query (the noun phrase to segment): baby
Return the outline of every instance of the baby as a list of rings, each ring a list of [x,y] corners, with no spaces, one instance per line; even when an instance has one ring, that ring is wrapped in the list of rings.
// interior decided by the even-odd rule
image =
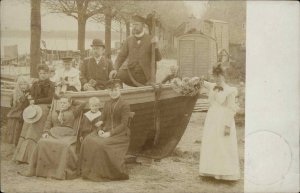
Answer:
[[[101,113],[99,109],[100,107],[100,102],[99,98],[95,97],[91,97],[89,100],[89,106],[90,110],[88,112],[84,113],[81,123],[79,133],[79,138],[80,142],[82,142],[86,136],[95,130],[102,125],[103,122],[100,119]]]

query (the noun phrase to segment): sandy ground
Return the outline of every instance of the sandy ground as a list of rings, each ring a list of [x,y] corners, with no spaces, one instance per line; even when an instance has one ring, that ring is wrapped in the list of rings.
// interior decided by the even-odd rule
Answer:
[[[203,123],[205,117],[205,113],[193,113],[186,131],[174,152],[173,155],[158,162],[154,162],[150,165],[140,165],[132,164],[128,165],[130,177],[128,181],[108,182],[94,182],[86,181],[80,178],[72,180],[57,180],[38,177],[24,177],[17,174],[17,171],[25,171],[27,167],[25,164],[17,165],[11,160],[14,149],[13,146],[1,143],[1,190],[5,192],[73,192],[71,193],[79,192],[83,193],[94,192],[103,192],[107,193],[114,192],[126,192],[130,193],[135,192],[185,192],[243,192],[243,188],[244,180],[242,179],[237,182],[231,182],[219,181],[209,178],[202,178],[198,176],[199,152],[201,144],[201,138]],[[244,128],[237,127],[241,169],[243,175],[244,151]]]

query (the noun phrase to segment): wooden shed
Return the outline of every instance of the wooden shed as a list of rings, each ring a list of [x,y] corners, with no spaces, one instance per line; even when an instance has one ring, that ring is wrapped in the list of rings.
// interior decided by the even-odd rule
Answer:
[[[198,33],[200,34],[189,34],[183,35],[178,38],[178,64],[181,76],[184,77],[191,77],[195,76],[200,77],[204,76],[204,77],[208,78],[213,66],[217,63],[217,44],[215,40],[209,36],[205,35]]]

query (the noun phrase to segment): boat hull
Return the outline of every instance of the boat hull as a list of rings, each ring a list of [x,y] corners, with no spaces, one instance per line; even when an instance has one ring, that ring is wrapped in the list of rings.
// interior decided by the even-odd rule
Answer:
[[[166,157],[174,150],[184,133],[188,124],[196,102],[198,97],[199,96],[183,96],[177,93],[169,86],[163,86],[159,92],[158,87],[154,88],[150,86],[144,86],[146,87],[131,88],[122,90],[122,98],[130,104],[131,110],[135,115],[131,122],[130,127],[131,130],[130,143],[128,154],[131,155],[148,157],[156,159],[160,159]],[[67,93],[64,95],[71,97],[76,100],[88,100],[88,98],[95,96],[100,98],[101,102],[101,107],[103,107],[104,101],[109,100],[106,91],[90,91],[92,92],[76,93]],[[154,93],[161,92],[159,97]]]

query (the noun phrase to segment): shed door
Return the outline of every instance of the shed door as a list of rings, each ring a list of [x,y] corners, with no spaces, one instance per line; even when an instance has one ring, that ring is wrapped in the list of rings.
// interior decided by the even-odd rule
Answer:
[[[195,40],[180,40],[179,43],[179,60],[180,72],[182,77],[190,77],[194,76],[195,55]]]

